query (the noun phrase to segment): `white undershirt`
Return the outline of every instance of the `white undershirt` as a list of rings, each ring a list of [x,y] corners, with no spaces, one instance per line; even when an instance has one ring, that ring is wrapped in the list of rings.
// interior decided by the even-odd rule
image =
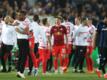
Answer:
[[[33,21],[30,26],[30,30],[33,31],[34,37],[34,42],[37,43],[39,42],[39,38],[40,30],[40,25],[36,22]]]
[[[74,45],[76,45],[76,41],[77,37],[75,37],[75,34],[78,29],[81,25],[82,24],[78,25],[74,25],[74,28],[72,32],[73,44]]]
[[[72,41],[72,31],[74,27],[74,25],[70,22],[63,22],[62,25],[64,25],[66,27],[67,31],[68,43],[69,44],[73,44],[71,43]],[[66,40],[66,39],[65,38],[65,40]]]
[[[49,28],[45,26],[41,26],[41,29],[39,39],[39,48],[43,49],[41,48],[47,48],[48,44],[48,42],[47,44],[48,40],[47,38],[50,34],[49,33]]]
[[[75,45],[80,46],[89,46],[89,45],[88,41],[87,41],[90,36],[89,31],[89,30],[88,26],[85,26],[81,25],[75,33],[75,35],[74,35],[76,40],[75,41]]]
[[[2,42],[7,45],[15,45],[17,41],[15,27],[14,26],[3,24],[1,36]]]
[[[26,27],[26,25],[24,21],[18,21],[19,25],[16,27],[21,31],[23,31]],[[28,39],[28,35],[26,34],[22,34],[18,32],[17,33],[17,38],[20,39]]]

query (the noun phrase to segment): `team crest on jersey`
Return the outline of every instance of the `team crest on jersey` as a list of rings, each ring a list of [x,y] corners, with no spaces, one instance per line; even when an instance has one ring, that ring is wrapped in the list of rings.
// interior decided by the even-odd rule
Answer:
[[[62,33],[61,32],[57,32],[57,35],[61,35]]]

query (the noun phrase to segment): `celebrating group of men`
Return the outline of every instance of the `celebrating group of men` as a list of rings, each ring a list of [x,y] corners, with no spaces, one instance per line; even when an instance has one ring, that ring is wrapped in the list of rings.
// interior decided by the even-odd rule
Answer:
[[[107,34],[107,28],[106,30],[107,24],[107,17],[105,17],[104,21],[101,23],[100,23],[98,28],[94,28],[96,27],[92,24],[92,20],[90,17],[86,17],[82,18],[82,19],[78,16],[75,17],[75,24],[72,23],[68,21],[68,17],[66,16],[62,16],[64,17],[59,16],[55,17],[55,25],[53,26],[51,26],[48,19],[46,18],[42,18],[44,19],[40,20],[38,15],[34,15],[33,17],[33,21],[31,22],[26,16],[26,12],[24,11],[19,11],[16,16],[16,19],[14,19],[10,16],[7,15],[4,19],[0,19],[1,40],[1,53],[0,51],[1,57],[1,63],[3,67],[2,72],[7,72],[6,65],[6,61],[8,58],[9,64],[8,72],[9,71],[10,73],[11,69],[11,51],[13,47],[14,46],[18,45],[19,50],[18,51],[18,55],[17,72],[17,76],[23,78],[25,78],[24,74],[24,70],[26,66],[26,63],[28,60],[29,64],[29,74],[33,73],[32,72],[32,68],[34,67],[34,72],[33,70],[34,75],[37,75],[38,73],[38,69],[41,62],[42,64],[42,71],[43,75],[46,75],[47,67],[47,63],[50,59],[51,55],[53,58],[53,65],[55,74],[59,73],[58,72],[58,71],[62,74],[67,71],[69,64],[71,61],[72,54],[74,56],[73,59],[72,65],[73,69],[73,73],[74,72],[84,73],[83,67],[84,65],[84,61],[86,58],[87,65],[87,69],[89,73],[93,73],[94,69],[93,68],[93,62],[91,58],[91,55],[93,51],[93,48],[95,48],[96,34],[98,35],[97,38],[99,39],[98,42],[99,45],[98,45],[100,56],[100,68],[96,70],[97,73],[99,77],[101,77],[101,73],[100,70],[102,69],[104,73],[104,77],[107,78],[106,71],[105,73],[104,67],[106,63],[107,59],[106,55],[107,41],[106,37],[103,36]],[[58,63],[60,60],[60,67],[58,67],[59,63]]]

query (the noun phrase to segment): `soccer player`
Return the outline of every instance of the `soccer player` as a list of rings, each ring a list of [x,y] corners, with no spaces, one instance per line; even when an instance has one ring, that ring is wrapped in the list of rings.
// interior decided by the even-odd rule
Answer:
[[[75,56],[77,56],[75,52],[76,51],[76,47],[73,47],[76,46],[76,38],[74,39],[75,32],[76,32],[81,25],[81,19],[78,15],[78,17],[75,17],[75,23],[74,28],[72,32],[72,41],[73,45],[72,51],[72,55],[69,56],[72,57],[73,55],[72,64],[72,68],[74,66],[76,58],[78,58]]]
[[[48,42],[46,52],[47,50],[46,56],[47,54],[47,62],[46,71],[51,71],[53,62],[52,61],[52,50],[49,48],[51,43],[50,36],[50,31],[51,27],[49,22],[48,19],[49,18],[45,18],[42,20],[42,24],[45,28],[44,31],[45,29],[46,37]]]
[[[25,77],[23,73],[25,68],[25,63],[27,59],[27,55],[31,54],[30,53],[29,48],[30,50],[29,45],[29,39],[28,41],[29,35],[29,25],[25,23],[26,16],[26,12],[24,11],[19,11],[18,16],[17,14],[18,19],[18,23],[19,23],[17,27],[16,26],[17,38],[18,38],[17,41],[19,49],[19,53],[18,58],[19,58],[18,62],[17,71],[17,76],[22,78],[26,78]]]
[[[66,27],[67,31],[68,43],[68,47],[66,56],[65,61],[66,64],[64,65],[67,66],[70,64],[71,59],[70,55],[71,57],[72,53],[71,55],[72,51],[72,32],[74,28],[74,25],[70,22],[68,21],[68,17],[66,15],[64,18],[65,21],[61,24],[64,25]],[[68,61],[68,59],[69,59],[69,60]],[[69,63],[68,64],[68,62],[69,62]]]
[[[2,14],[0,12],[0,48],[1,46],[1,37],[2,27],[4,22],[2,18]]]
[[[38,71],[39,59],[38,49],[39,45],[39,41],[40,27],[39,20],[39,16],[35,14],[33,17],[33,21],[30,26],[30,31],[33,32],[34,38],[34,54],[32,54],[32,59],[35,70],[34,68],[34,75],[37,75],[38,72],[37,69]],[[33,67],[33,66],[32,65],[32,67]]]
[[[63,60],[65,59],[66,51],[66,50],[68,46],[67,30],[65,26],[61,25],[61,22],[62,18],[60,17],[56,17],[56,22],[55,26],[52,27],[50,33],[51,38],[53,35],[53,44],[52,48],[53,62],[55,73],[58,73],[58,61],[60,58],[60,72],[63,73],[63,70],[64,66],[63,65],[65,64]],[[64,42],[64,37],[65,35],[66,40],[65,44]]]
[[[107,62],[107,36],[106,38],[107,32],[107,14],[104,18],[104,20],[98,24],[95,37],[94,38],[94,47],[96,47],[95,44],[97,38],[98,42],[98,50],[100,62],[99,64],[99,68],[95,70],[97,71],[96,72],[99,78],[102,76],[101,72],[101,70],[104,75],[104,78],[107,78],[107,74],[105,68],[105,66]]]
[[[95,34],[96,29],[94,25],[92,23],[92,19],[87,17],[87,25],[89,28],[89,30],[90,36],[88,40],[89,44],[89,46],[87,46],[88,52],[87,50],[86,57],[87,69],[88,73],[93,73],[93,62],[91,56],[91,55],[93,51],[93,44],[92,43],[93,37]]]
[[[3,72],[7,72],[6,66],[5,55],[6,53],[8,57],[9,66],[8,71],[9,73],[11,70],[11,51],[13,48],[13,47],[16,43],[17,37],[16,39],[16,34],[15,27],[11,24],[15,21],[9,16],[7,16],[4,18],[5,24],[3,24],[1,35],[2,44],[1,47],[1,63],[3,67],[2,73]]]
[[[3,24],[5,24],[4,20],[3,22],[3,17],[1,12],[0,14],[0,53],[1,51],[1,45],[2,43],[1,36]],[[0,60],[1,58],[1,53],[0,55]],[[1,67],[2,67],[2,66],[1,65]]]
[[[36,57],[34,55],[34,37],[32,32],[30,32],[29,35],[29,43],[30,49],[30,53],[27,58],[26,65],[26,67],[29,67],[28,75],[31,75],[32,73],[33,64],[33,60],[32,56]]]
[[[32,56],[33,52],[32,54],[33,50],[32,50],[34,46],[34,43],[32,46],[33,40],[33,36],[32,32],[29,32],[29,33],[28,37],[29,35],[28,41],[29,39],[29,43],[30,53],[28,53],[27,58],[25,65],[25,69],[28,69],[29,67],[28,75],[31,75],[32,68],[33,64],[32,60]],[[30,27],[32,26],[30,26],[31,22],[27,17],[26,15],[24,22],[23,20],[23,24]],[[17,12],[17,17],[18,15],[19,14],[21,14]],[[17,20],[13,22],[18,22],[18,20]],[[17,18],[16,17],[16,19],[17,19]]]
[[[49,30],[48,23],[49,25],[47,18],[44,18],[42,21],[41,29],[39,39],[39,49],[40,61],[42,61],[42,72],[44,76],[46,73],[46,69],[47,61],[50,57],[49,48],[50,50],[49,46],[50,47],[49,39],[50,33],[49,35]]]
[[[34,44],[33,40],[34,41],[33,33],[31,32],[30,31],[28,37],[29,35],[29,44],[30,52],[27,56],[27,58],[25,68],[29,67],[28,75],[31,75],[33,63],[32,56],[32,54],[35,54],[33,52],[34,46],[33,42]],[[26,17],[23,23],[25,24],[23,25],[28,25],[30,29],[31,25],[30,27],[31,21],[29,20],[30,19]]]
[[[87,50],[87,46],[89,45],[87,41],[88,37],[89,37],[89,33],[88,26],[85,25],[87,25],[86,20],[86,18],[84,18],[82,24],[75,33],[74,37],[76,38],[76,42],[75,40],[76,44],[76,52],[75,53],[77,58],[76,58],[74,66],[74,72],[78,72],[77,71],[81,73],[84,73],[83,68],[84,61],[85,57],[85,54]],[[78,68],[79,66],[79,70]]]

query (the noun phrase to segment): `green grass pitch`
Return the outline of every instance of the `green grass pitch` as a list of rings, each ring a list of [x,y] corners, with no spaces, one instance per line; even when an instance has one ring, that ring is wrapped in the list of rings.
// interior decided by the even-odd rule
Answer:
[[[39,76],[35,77],[33,76],[29,76],[25,75],[26,77],[26,79],[25,80],[107,80],[107,79],[105,79],[102,77],[103,78],[98,78],[96,74],[95,73],[91,74],[87,73],[81,73],[83,74],[79,73],[72,73],[71,71],[67,71],[69,72],[62,74],[58,73],[58,74],[51,73],[48,75],[43,76],[41,73],[42,72],[39,72]],[[25,79],[17,78],[16,76],[16,72],[13,72],[9,73],[0,73],[0,80],[23,80]]]
[[[86,73],[82,74],[78,73],[72,73],[71,68],[69,68],[68,72],[64,74],[61,75],[60,73],[56,74],[52,73],[49,75],[44,76],[41,74],[41,70],[40,68],[39,77],[30,76],[24,75],[26,76],[26,80],[103,80],[107,80],[107,79],[105,79],[102,77],[103,78],[98,78],[96,74],[95,73],[91,74]],[[17,78],[16,76],[16,72],[14,71],[15,72],[7,73],[0,73],[0,80],[25,80],[23,79]],[[93,52],[92,57],[94,62],[94,66],[98,66],[96,62],[97,56],[97,52],[98,54],[97,49]]]

